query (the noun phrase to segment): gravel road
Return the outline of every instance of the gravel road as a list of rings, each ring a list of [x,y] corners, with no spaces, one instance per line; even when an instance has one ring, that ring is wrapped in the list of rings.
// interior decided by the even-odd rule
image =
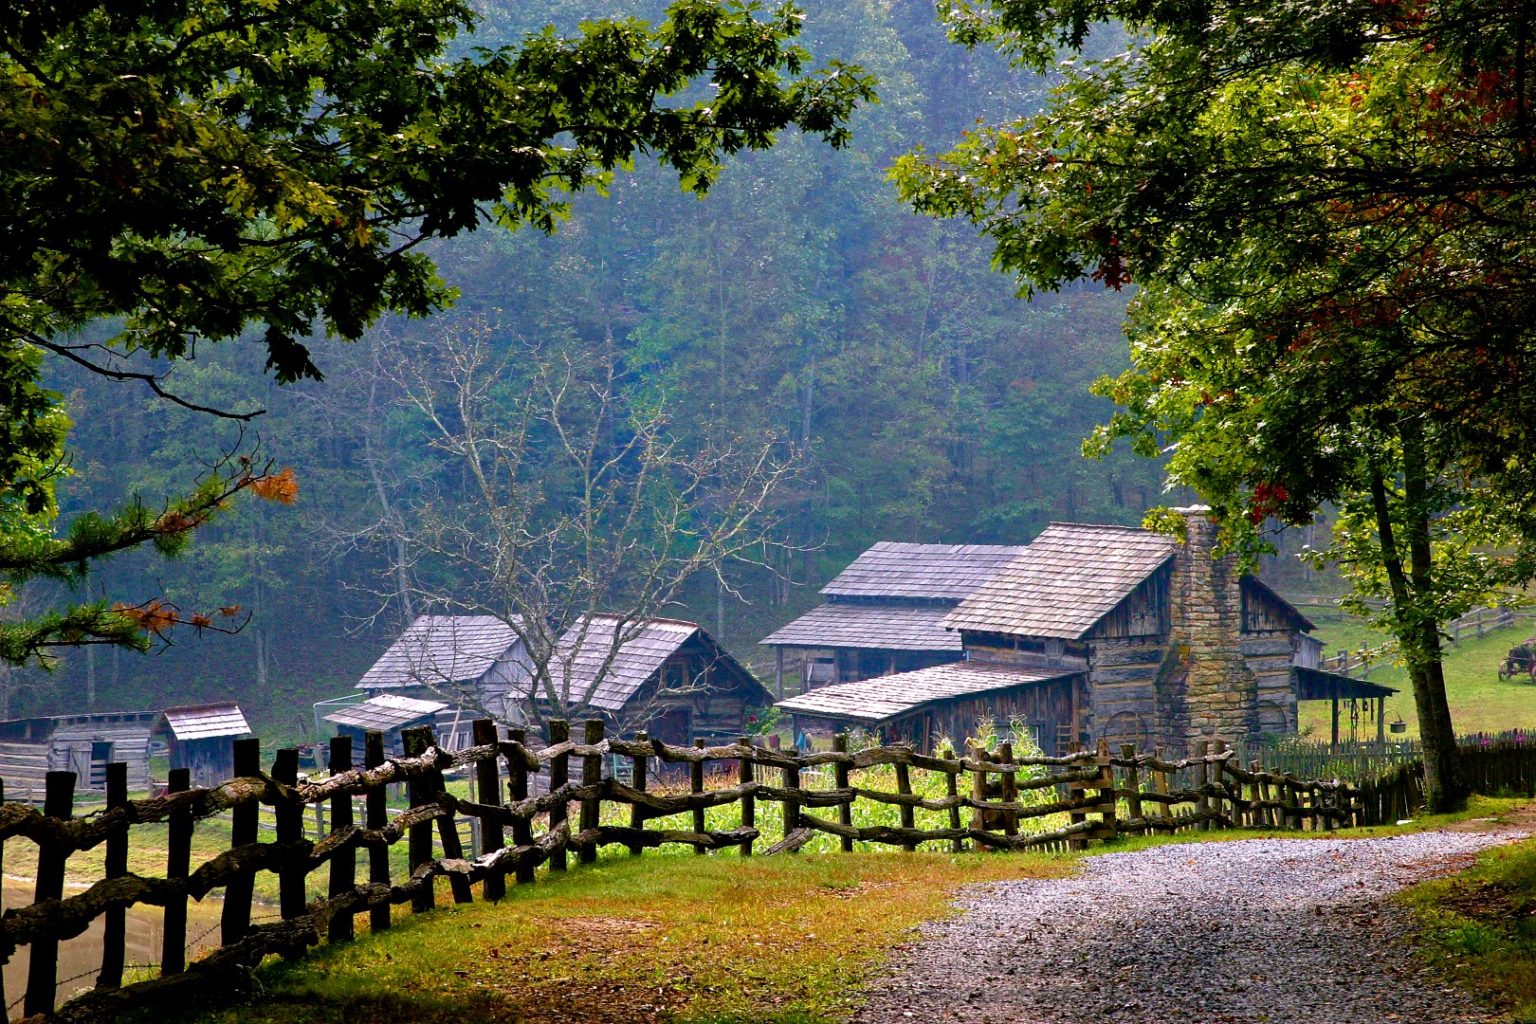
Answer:
[[[1459,869],[1479,850],[1521,836],[1513,833],[1431,832],[1378,839],[1246,840],[1169,846],[1089,858],[1081,875],[1069,879],[991,883],[967,888],[960,897],[962,915],[925,926],[918,940],[901,947],[887,975],[874,980],[857,1022],[1004,1024],[1217,1024],[1221,1022],[1315,1024],[1376,1024],[1380,1022],[1490,1022],[1498,1019],[1425,969],[1400,940],[1407,918],[1386,897],[1417,880]]]

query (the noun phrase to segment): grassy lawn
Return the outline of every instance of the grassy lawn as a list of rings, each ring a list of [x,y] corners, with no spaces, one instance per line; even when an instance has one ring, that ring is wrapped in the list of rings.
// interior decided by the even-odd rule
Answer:
[[[741,859],[730,853],[705,857],[618,857],[512,889],[504,903],[452,907],[440,882],[438,911],[423,919],[402,915],[393,931],[321,951],[296,966],[272,961],[258,974],[261,996],[247,1004],[192,1010],[180,1020],[202,1024],[304,1024],[339,1021],[565,1024],[605,1021],[805,1024],[846,1019],[861,980],[880,968],[894,945],[908,939],[914,925],[952,913],[951,896],[962,884],[999,879],[1064,876],[1075,870],[1079,855],[902,853],[896,852]],[[1476,798],[1461,814],[1423,818],[1405,826],[1318,833],[1315,837],[1377,837],[1428,828],[1464,825],[1514,812],[1528,801]],[[1127,851],[1165,843],[1274,837],[1309,838],[1314,834],[1233,831],[1126,839],[1095,846],[1091,853]]]
[[[1472,637],[1447,650],[1445,662],[1447,694],[1455,727],[1461,733],[1502,731],[1517,727],[1536,728],[1536,684],[1523,677],[1500,682],[1497,672],[1508,651],[1533,631],[1531,623],[1523,621],[1480,638]],[[1324,638],[1329,656],[1342,647],[1357,651],[1361,645],[1374,646],[1382,640],[1359,620],[1334,615],[1329,620],[1314,608],[1306,611],[1319,625],[1314,634]],[[1400,715],[1408,724],[1407,737],[1418,736],[1417,715],[1404,669],[1384,661],[1367,676],[1371,681],[1398,688],[1402,692],[1387,700],[1387,717],[1390,722]],[[1326,702],[1306,702],[1301,705],[1300,729],[1316,738],[1328,738],[1330,708]],[[1375,723],[1362,720],[1360,738],[1375,739]],[[1342,723],[1347,736],[1348,717]]]
[[[1470,869],[1456,876],[1424,883],[1401,895],[1420,923],[1423,955],[1445,969],[1458,984],[1467,987],[1506,1013],[1511,1021],[1536,1023],[1536,839],[1485,851]]]
[[[964,883],[1000,879],[1059,876],[1072,871],[1073,859],[1066,856],[882,853],[741,859],[734,856],[615,859],[511,891],[503,904],[442,909],[427,919],[405,919],[390,933],[323,950],[299,966],[272,965],[260,972],[261,999],[185,1019],[209,1022],[292,1024],[351,1021],[580,1023],[605,1021],[802,1022],[843,1019],[855,998],[856,982],[883,964],[892,946],[909,937],[912,926],[950,913],[950,896]]]

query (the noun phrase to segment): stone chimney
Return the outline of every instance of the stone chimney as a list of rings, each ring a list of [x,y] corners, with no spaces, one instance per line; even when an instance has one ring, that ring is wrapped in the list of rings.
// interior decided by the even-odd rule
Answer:
[[[1190,753],[1197,753],[1199,742],[1221,739],[1231,744],[1257,730],[1257,681],[1242,655],[1242,604],[1235,557],[1214,558],[1218,529],[1205,505],[1176,509],[1185,517],[1186,541],[1175,556],[1170,592],[1170,656],[1182,662],[1184,681],[1183,699],[1168,726],[1173,740],[1183,739]]]

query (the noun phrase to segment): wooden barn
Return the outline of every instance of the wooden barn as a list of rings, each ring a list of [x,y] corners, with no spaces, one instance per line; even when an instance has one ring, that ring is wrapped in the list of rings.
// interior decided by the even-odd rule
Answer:
[[[48,771],[74,771],[77,791],[104,792],[106,763],[120,761],[127,763],[129,790],[144,791],[150,788],[148,763],[151,727],[157,714],[152,711],[44,716],[0,722],[0,778],[4,779],[6,800],[39,802],[43,799],[44,777]]]
[[[827,601],[759,642],[775,650],[775,693],[782,698],[786,659],[796,666],[802,691],[818,685],[865,679],[957,661],[964,655],[960,636],[944,627],[944,619],[956,605],[1024,550],[1023,546],[957,545],[881,542],[873,545],[821,590]]]
[[[1215,559],[1216,528],[1203,508],[1186,509],[1186,542],[1139,528],[1055,523],[946,615],[942,623],[959,637],[967,665],[1041,673],[1034,686],[1066,694],[1048,699],[1042,691],[1035,708],[994,713],[999,717],[1017,717],[1036,730],[1047,753],[1098,740],[1183,751],[1201,740],[1236,741],[1253,735],[1295,733],[1299,699],[1384,699],[1390,689],[1314,668],[1316,645],[1306,635],[1313,624],[1258,579],[1238,574],[1232,558]],[[844,683],[779,703],[785,711],[841,726],[863,726],[868,719],[828,713],[845,687],[857,702],[860,683]],[[911,683],[919,696],[931,680],[923,671],[885,677],[882,693],[899,694]],[[960,737],[975,729],[974,723],[958,731]]]
[[[386,753],[393,757],[403,754],[402,730],[424,726],[437,727],[439,714],[449,709],[449,705],[441,701],[419,699],[391,693],[383,693],[353,704],[343,706],[323,718],[336,727],[338,734],[352,737],[355,757],[360,764],[367,731],[377,731],[384,734]]]
[[[166,742],[170,769],[188,768],[193,787],[212,787],[234,776],[233,741],[252,733],[239,705],[231,701],[166,708],[155,718],[151,738]]]

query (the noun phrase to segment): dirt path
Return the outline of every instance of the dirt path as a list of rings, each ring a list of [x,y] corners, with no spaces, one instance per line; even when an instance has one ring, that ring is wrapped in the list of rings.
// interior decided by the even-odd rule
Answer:
[[[1408,921],[1387,897],[1415,881],[1460,869],[1482,848],[1529,834],[1514,823],[1374,839],[1246,840],[1168,846],[1091,858],[1080,876],[1061,880],[990,883],[963,891],[961,916],[925,926],[919,940],[902,947],[888,974],[869,984],[870,1001],[855,1019],[861,1022],[1056,1024],[1272,1022],[1291,1024],[1373,1024],[1402,1021],[1489,1022],[1498,1019],[1428,972],[1401,940]]]

